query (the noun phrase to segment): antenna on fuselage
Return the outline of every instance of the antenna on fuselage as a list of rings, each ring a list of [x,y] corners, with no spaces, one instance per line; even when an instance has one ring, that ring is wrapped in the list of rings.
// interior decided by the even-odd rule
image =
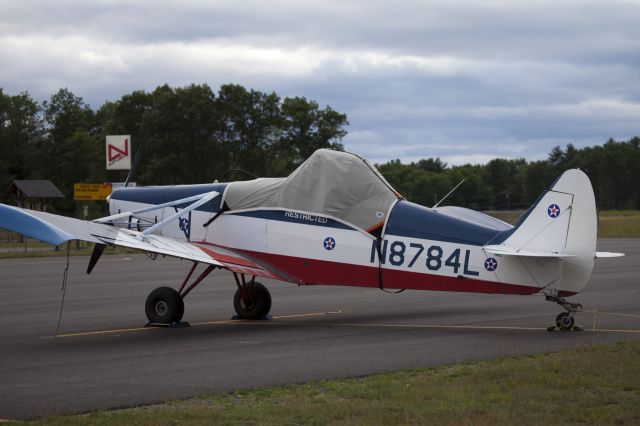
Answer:
[[[448,193],[439,201],[432,207],[434,209],[438,207],[443,201],[459,187],[466,179],[464,179],[460,182]]]

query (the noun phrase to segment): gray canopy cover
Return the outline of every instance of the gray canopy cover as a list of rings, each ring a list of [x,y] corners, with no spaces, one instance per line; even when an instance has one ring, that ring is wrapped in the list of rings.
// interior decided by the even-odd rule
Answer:
[[[294,210],[334,217],[342,220],[364,230],[371,230],[385,220],[391,206],[399,196],[376,169],[365,160],[351,153],[321,149],[316,151],[302,164],[286,178],[262,178],[249,181],[231,183],[226,191],[224,201],[231,210],[242,210],[262,208],[278,208]]]

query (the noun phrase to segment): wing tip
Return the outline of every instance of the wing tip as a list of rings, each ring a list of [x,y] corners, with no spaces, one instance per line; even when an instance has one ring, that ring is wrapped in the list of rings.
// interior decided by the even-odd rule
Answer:
[[[23,209],[3,204],[0,204],[1,227],[8,230],[57,246],[67,241],[77,239],[73,235],[38,217],[30,214],[28,210]]]

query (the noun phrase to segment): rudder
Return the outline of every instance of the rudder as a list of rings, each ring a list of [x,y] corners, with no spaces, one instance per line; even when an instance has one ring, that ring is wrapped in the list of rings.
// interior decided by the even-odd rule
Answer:
[[[550,257],[562,258],[562,266],[560,276],[549,287],[564,293],[577,293],[583,289],[590,277],[596,252],[597,218],[594,195],[590,180],[585,173],[577,169],[572,169],[563,173],[552,185],[550,189],[542,193],[532,208],[528,211],[514,228],[500,235],[500,241],[492,241],[493,247],[501,247],[514,254],[528,252],[537,254],[548,253]]]

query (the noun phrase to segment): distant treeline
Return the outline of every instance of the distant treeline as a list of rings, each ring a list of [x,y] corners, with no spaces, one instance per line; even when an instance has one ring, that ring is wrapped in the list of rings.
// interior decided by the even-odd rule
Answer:
[[[571,168],[580,168],[590,177],[599,209],[640,209],[640,137],[635,137],[627,141],[618,142],[611,139],[602,146],[596,146],[579,149],[570,144],[563,148],[558,146],[552,149],[547,160],[528,162],[523,159],[493,159],[485,165],[466,165],[449,167],[438,158],[421,160],[415,163],[403,164],[397,159],[377,166],[390,183],[409,200],[428,206],[433,205],[465,178],[465,182],[443,203],[484,210],[496,210],[526,208],[564,171]]]
[[[341,142],[346,133],[347,117],[328,106],[321,108],[315,101],[300,97],[289,98],[229,84],[221,86],[216,94],[208,85],[192,85],[180,88],[161,86],[151,92],[135,91],[95,110],[67,89],[62,89],[42,103],[35,102],[29,94],[7,95],[0,89],[0,191],[4,191],[14,179],[51,179],[68,197],[54,206],[60,213],[74,212],[73,183],[80,182],[124,181],[126,172],[105,171],[105,135],[130,133],[135,151],[144,143],[144,149],[134,179],[139,185],[155,185],[211,182],[215,179],[246,179],[247,175],[224,173],[233,169],[245,170],[257,176],[285,176],[318,148],[344,149]],[[589,175],[594,186],[599,207],[605,209],[640,209],[640,137],[624,142],[610,140],[601,146],[578,149],[571,145],[554,148],[545,161],[495,159],[484,165],[449,166],[437,157],[403,165],[398,159],[378,166],[389,182],[409,200],[431,206],[462,180],[467,179],[445,202],[483,210],[525,208],[565,169],[579,167]]]
[[[222,176],[229,169],[242,169],[259,176],[285,176],[318,148],[343,149],[340,141],[346,133],[347,117],[327,106],[322,108],[314,101],[302,97],[280,98],[276,93],[265,93],[230,84],[221,86],[216,94],[208,85],[192,85],[177,89],[164,84],[151,92],[135,91],[114,102],[107,102],[95,111],[80,98],[67,89],[62,89],[41,104],[33,100],[28,93],[12,96],[0,92],[0,191],[4,191],[14,179],[50,179],[67,195],[67,200],[55,204],[57,210],[69,213],[74,210],[73,183],[80,182],[124,181],[126,172],[105,171],[105,135],[130,134],[135,152],[144,142],[143,154],[134,178],[138,185],[152,185],[211,182],[216,179],[247,179],[241,174]]]

